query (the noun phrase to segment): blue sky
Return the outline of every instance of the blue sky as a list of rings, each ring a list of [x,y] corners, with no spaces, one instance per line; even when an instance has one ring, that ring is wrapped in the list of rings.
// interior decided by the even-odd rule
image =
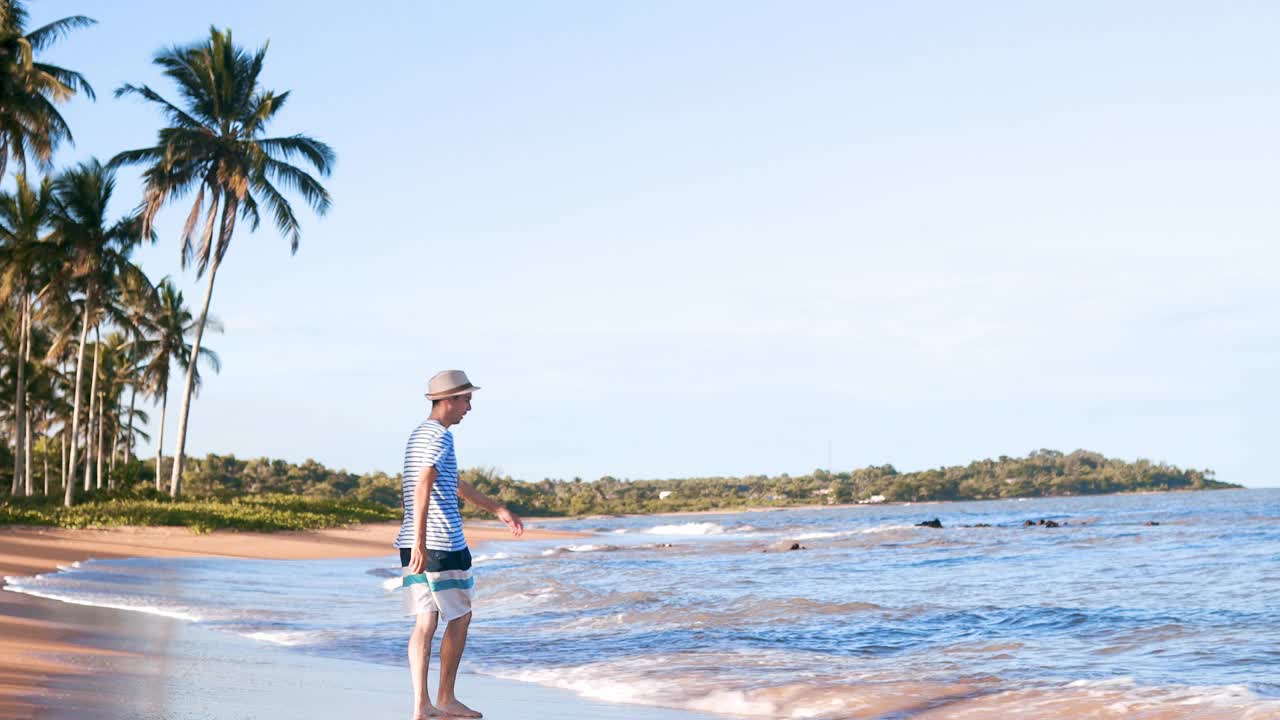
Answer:
[[[294,92],[274,131],[312,133],[337,149],[333,211],[323,220],[306,213],[302,247],[294,258],[274,231],[239,232],[218,278],[212,308],[227,330],[208,339],[225,361],[194,404],[188,451],[315,460],[356,471],[398,470],[405,437],[425,412],[425,381],[437,369],[463,367],[481,387],[473,413],[455,433],[462,464],[494,466],[521,479],[805,473],[829,463],[837,470],[887,462],[908,471],[1048,447],[1214,468],[1221,479],[1255,486],[1278,485],[1270,454],[1280,396],[1280,101],[1274,3],[769,3],[735,2],[368,3],[353,18],[350,4],[106,2],[32,2],[33,23],[81,12],[101,22],[68,38],[46,57],[86,73],[100,97],[66,109],[78,143],[61,154],[63,163],[150,144],[161,119],[149,106],[110,95],[121,82],[147,83],[171,98],[174,90],[149,64],[157,48],[200,38],[212,22],[253,48],[270,38],[265,85]],[[174,275],[195,305],[203,287],[178,265],[182,205],[161,217],[159,243],[138,254],[151,276]],[[135,172],[120,174],[119,213],[140,198]]]

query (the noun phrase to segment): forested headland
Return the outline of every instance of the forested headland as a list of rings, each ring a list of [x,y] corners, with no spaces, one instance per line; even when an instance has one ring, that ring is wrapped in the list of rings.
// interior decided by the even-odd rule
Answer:
[[[607,476],[592,481],[553,479],[532,482],[517,480],[490,469],[466,469],[461,477],[521,514],[533,516],[574,516],[596,514],[632,514],[824,504],[976,500],[1009,498],[1239,488],[1215,479],[1212,470],[1185,469],[1146,460],[1125,461],[1082,450],[1069,453],[1041,449],[1026,456],[978,460],[968,464],[904,473],[887,464],[840,472],[816,471],[803,475],[689,478],[657,480],[628,480]],[[400,509],[400,476],[378,472],[359,474],[329,468],[311,459],[299,464],[263,458],[246,460],[213,454],[189,460],[184,497],[175,499],[154,490],[153,460],[136,460],[118,467],[113,488],[89,495],[78,508],[62,508],[54,498],[13,498],[0,502],[0,524],[51,524],[71,526],[126,524],[181,524],[197,528],[294,529],[398,518]],[[467,516],[481,515],[477,508],[463,507]]]

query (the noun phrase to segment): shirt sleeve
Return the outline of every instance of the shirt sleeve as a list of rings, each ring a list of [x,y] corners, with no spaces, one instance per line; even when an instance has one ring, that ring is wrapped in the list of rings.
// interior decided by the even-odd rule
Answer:
[[[451,445],[447,432],[416,439],[412,444],[410,452],[421,468],[435,466],[438,471]]]
[[[438,441],[439,447],[439,453],[432,458],[431,462],[438,472],[443,473],[446,471],[446,466],[453,453],[453,439],[451,433],[446,431],[440,437]]]

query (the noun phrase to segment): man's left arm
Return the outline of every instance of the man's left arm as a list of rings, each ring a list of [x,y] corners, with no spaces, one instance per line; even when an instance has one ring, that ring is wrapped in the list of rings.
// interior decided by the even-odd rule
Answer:
[[[509,527],[513,535],[517,537],[523,535],[524,527],[520,518],[500,503],[486,496],[469,483],[463,480],[459,479],[457,484],[458,494],[462,499],[493,514],[500,520]]]

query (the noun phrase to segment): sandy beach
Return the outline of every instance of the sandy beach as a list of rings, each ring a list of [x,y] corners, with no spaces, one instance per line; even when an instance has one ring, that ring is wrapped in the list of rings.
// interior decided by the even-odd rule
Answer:
[[[220,531],[201,535],[179,527],[122,528],[71,530],[52,528],[7,528],[0,530],[0,577],[32,575],[55,571],[58,567],[91,558],[108,559],[135,557],[214,557],[293,560],[390,556],[392,541],[400,523],[377,523],[346,528],[301,532],[256,533]],[[57,708],[40,701],[52,685],[88,691],[102,686],[102,677],[91,670],[114,658],[122,658],[146,649],[123,649],[135,644],[128,635],[138,629],[119,620],[130,613],[99,609],[76,609],[64,603],[11,592],[0,593],[0,718],[31,718],[57,716]],[[507,529],[495,523],[468,523],[466,534],[471,544],[512,539]],[[526,539],[552,539],[576,537],[574,533],[553,532],[531,527],[524,534]],[[75,699],[75,692],[59,695],[74,705],[91,705],[92,698]]]

